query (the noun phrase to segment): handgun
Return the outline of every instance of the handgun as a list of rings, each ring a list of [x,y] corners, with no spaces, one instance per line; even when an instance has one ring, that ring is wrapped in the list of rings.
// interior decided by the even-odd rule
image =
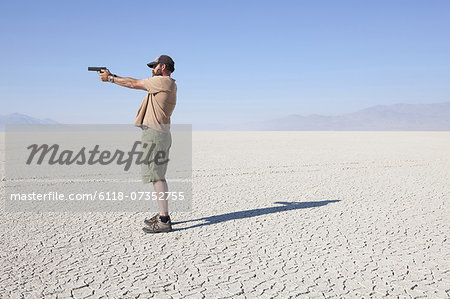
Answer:
[[[104,67],[88,67],[88,71],[96,71],[102,73],[103,71],[104,70],[108,68]]]

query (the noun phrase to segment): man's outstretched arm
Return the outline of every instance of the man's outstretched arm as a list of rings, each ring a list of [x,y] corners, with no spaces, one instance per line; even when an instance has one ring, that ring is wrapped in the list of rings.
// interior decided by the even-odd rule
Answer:
[[[133,89],[147,90],[145,86],[144,85],[144,80],[140,79],[128,78],[121,77],[114,75],[111,74],[108,69],[103,70],[103,72],[99,72],[99,76],[102,81],[106,82],[110,81],[113,76],[113,83],[117,84],[121,86]]]

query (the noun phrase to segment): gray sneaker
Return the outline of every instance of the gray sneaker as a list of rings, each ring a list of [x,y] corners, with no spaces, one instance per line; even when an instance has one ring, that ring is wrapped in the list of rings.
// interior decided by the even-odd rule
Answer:
[[[148,219],[145,219],[144,222],[146,225],[151,225],[159,220],[159,213],[158,213],[152,217]]]
[[[142,228],[145,233],[153,233],[168,232],[172,231],[172,226],[170,220],[166,223],[162,222],[159,217],[159,215],[158,214],[157,220],[146,227]]]

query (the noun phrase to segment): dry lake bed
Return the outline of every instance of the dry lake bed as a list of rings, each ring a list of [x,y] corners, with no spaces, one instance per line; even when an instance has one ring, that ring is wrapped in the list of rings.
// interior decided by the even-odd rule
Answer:
[[[193,211],[172,213],[173,232],[153,235],[142,233],[143,219],[154,214],[154,210],[144,213],[35,213],[29,212],[7,213],[4,208],[5,199],[5,159],[3,153],[0,165],[1,211],[0,298],[293,298],[423,298],[449,298],[450,292],[450,132],[193,132]]]

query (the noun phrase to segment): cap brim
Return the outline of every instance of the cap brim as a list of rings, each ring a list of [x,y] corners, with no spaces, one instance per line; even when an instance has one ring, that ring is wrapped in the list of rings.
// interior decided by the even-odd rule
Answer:
[[[158,62],[151,62],[146,65],[151,68],[152,68],[158,64]]]

